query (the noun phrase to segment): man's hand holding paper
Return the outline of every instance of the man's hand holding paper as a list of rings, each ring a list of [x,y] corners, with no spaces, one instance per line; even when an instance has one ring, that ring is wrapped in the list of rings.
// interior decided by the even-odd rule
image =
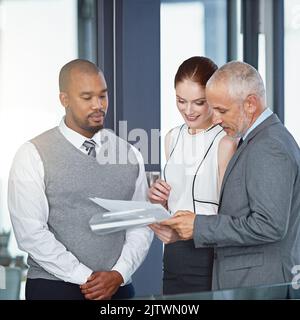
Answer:
[[[164,221],[160,223],[162,226],[169,227],[175,231],[178,235],[178,237],[182,240],[189,240],[193,238],[194,224],[195,216],[197,216],[193,213],[189,211],[177,211],[174,216],[170,219],[166,221]]]

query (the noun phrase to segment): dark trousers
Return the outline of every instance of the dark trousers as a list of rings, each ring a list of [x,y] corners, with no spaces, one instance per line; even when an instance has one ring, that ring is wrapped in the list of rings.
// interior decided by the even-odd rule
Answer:
[[[84,296],[81,292],[79,285],[65,282],[61,281],[50,280],[44,279],[27,279],[25,293],[26,300],[85,300]],[[112,296],[112,300],[125,299],[129,299],[134,297],[134,288],[132,284],[128,284],[119,288],[117,292]]]
[[[213,254],[213,248],[195,248],[193,240],[187,241],[179,241],[165,245],[164,256],[163,292],[165,295],[197,292],[204,291],[210,291],[212,284]]]

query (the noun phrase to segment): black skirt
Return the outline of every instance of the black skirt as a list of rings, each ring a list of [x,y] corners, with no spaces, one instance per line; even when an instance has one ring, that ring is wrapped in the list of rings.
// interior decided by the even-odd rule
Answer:
[[[163,264],[164,264],[163,285],[163,294],[173,294],[188,293],[204,291],[210,291],[212,283],[213,252],[213,248],[195,248],[193,240],[187,241],[178,241],[171,244],[165,245]]]

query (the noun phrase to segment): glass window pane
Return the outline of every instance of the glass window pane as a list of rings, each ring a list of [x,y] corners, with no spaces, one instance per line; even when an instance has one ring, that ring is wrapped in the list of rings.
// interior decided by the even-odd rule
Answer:
[[[259,34],[258,43],[258,70],[265,84],[266,84],[266,39],[265,34],[261,33]]]
[[[237,3],[237,60],[243,61],[243,40],[242,25],[241,27],[242,21],[242,16],[241,11],[242,13],[242,7],[241,0],[237,0],[236,5]]]
[[[193,0],[181,1],[164,0],[161,4],[161,133],[163,138],[170,129],[184,122],[177,110],[174,87],[174,80],[175,74],[180,64],[186,59],[192,56],[206,56],[214,60],[219,66],[226,62],[227,39],[226,18],[226,1],[222,0],[209,0],[197,1]],[[164,143],[161,144],[162,150],[162,167],[165,162]]]
[[[174,81],[174,77],[179,65],[186,59],[192,56],[205,54],[204,45],[204,5],[200,2],[174,2],[167,2],[161,4],[161,115],[162,133],[163,137],[172,128],[182,122],[181,116],[177,110],[175,103]]]
[[[61,66],[69,60],[77,58],[77,0],[1,0],[0,5],[0,125],[1,147],[1,155],[0,178],[0,230],[9,230],[11,226],[7,206],[7,179],[13,158],[17,150],[25,141],[46,130],[57,125],[65,111],[60,105],[58,97],[58,74]],[[15,242],[11,240],[11,254],[15,255],[17,251]]]
[[[285,124],[300,145],[300,132],[299,119],[300,113],[298,96],[299,86],[299,78],[300,62],[299,58],[300,54],[300,0],[285,0],[284,4],[285,6]]]

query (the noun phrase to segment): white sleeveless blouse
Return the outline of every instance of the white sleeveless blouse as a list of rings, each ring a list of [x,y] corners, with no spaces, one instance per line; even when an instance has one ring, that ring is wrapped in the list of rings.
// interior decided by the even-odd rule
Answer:
[[[164,169],[164,176],[166,181],[171,187],[168,203],[168,207],[172,214],[179,210],[186,210],[207,215],[217,214],[219,201],[219,193],[218,150],[219,143],[222,137],[227,135],[219,125],[212,127],[205,131],[192,135],[188,133],[188,128],[185,123],[183,126],[176,127],[172,129],[169,149],[170,155]]]

